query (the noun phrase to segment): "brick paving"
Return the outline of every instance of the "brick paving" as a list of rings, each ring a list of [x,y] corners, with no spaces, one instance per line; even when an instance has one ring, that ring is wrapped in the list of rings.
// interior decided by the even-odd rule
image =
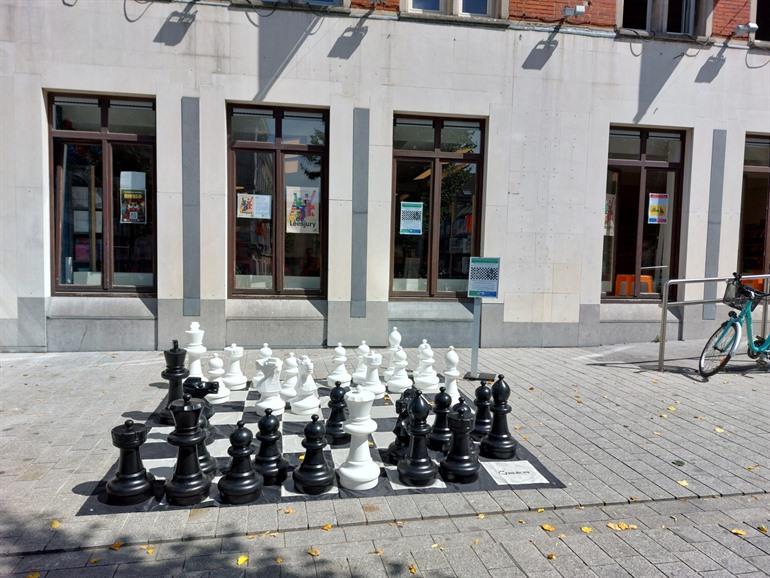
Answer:
[[[770,376],[743,356],[730,363],[729,370],[704,383],[693,370],[702,343],[672,343],[668,349],[667,374],[654,372],[657,345],[562,349],[486,349],[480,354],[480,369],[505,373],[513,389],[511,423],[515,437],[567,486],[563,489],[455,493],[450,495],[411,495],[250,506],[88,516],[77,515],[91,491],[116,460],[117,450],[110,444],[109,429],[129,417],[143,422],[164,397],[161,352],[0,354],[0,574],[62,576],[241,575],[290,576],[733,576],[770,575],[770,537],[762,531],[770,522]],[[329,351],[310,350],[319,377],[325,375]],[[254,352],[249,352],[247,373],[253,373]],[[468,365],[469,351],[460,351],[464,369]],[[444,351],[436,349],[440,368]]]

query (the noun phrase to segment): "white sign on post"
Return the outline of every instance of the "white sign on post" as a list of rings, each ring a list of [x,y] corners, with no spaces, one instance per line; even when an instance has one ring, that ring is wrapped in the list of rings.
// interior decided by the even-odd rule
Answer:
[[[498,292],[499,273],[500,265],[500,258],[478,257],[471,257],[470,261],[468,283],[468,297],[475,298],[487,297],[490,298],[497,298]]]

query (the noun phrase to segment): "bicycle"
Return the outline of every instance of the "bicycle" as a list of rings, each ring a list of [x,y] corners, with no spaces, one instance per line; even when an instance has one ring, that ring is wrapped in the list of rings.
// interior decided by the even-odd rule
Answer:
[[[746,325],[747,336],[752,336],[752,313],[763,299],[769,297],[770,293],[764,293],[741,283],[741,275],[733,272],[733,278],[726,280],[727,285],[723,299],[724,303],[740,312],[729,311],[729,319],[722,324],[708,340],[699,358],[699,372],[701,376],[708,377],[713,376],[724,368],[739,347],[742,335],[742,326]],[[766,363],[767,352],[770,348],[770,336],[764,338],[758,337],[753,340],[749,339],[747,353],[750,358]]]

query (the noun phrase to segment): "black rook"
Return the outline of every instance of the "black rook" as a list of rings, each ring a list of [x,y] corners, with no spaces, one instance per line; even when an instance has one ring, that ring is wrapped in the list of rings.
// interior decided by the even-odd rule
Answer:
[[[471,438],[469,434],[473,425],[473,413],[470,407],[465,402],[465,398],[460,398],[459,402],[453,407],[448,419],[453,436],[451,446],[447,456],[440,464],[440,473],[444,481],[458,483],[471,483],[477,480],[480,467],[477,456],[473,451]]]

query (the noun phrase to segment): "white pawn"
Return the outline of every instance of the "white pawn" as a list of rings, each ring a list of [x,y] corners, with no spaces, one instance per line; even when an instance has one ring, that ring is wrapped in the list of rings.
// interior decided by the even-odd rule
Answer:
[[[400,346],[402,340],[402,336],[395,325],[388,337],[389,343],[389,354],[388,365],[383,374],[385,381],[389,381],[395,369],[394,362],[394,356]]]
[[[309,357],[302,356],[299,363],[300,373],[300,383],[297,389],[297,396],[289,402],[291,406],[290,413],[297,415],[310,415],[320,413],[320,402],[317,391],[317,386],[313,377],[313,364]]]
[[[342,344],[339,342],[334,350],[335,354],[332,360],[334,367],[333,371],[327,376],[326,382],[329,387],[333,387],[338,380],[343,388],[350,385],[351,379],[351,375],[347,372],[346,365],[347,358],[346,351]]]
[[[360,345],[357,347],[356,352],[358,359],[356,368],[352,375],[352,381],[359,384],[364,382],[366,378],[366,365],[364,356],[370,353],[370,349],[365,340],[362,340]]]
[[[203,380],[204,376],[202,371],[201,356],[207,351],[206,347],[202,345],[202,342],[205,331],[201,329],[199,322],[191,322],[189,329],[184,332],[188,335],[189,341],[186,350],[188,354],[189,364],[189,377],[196,377]]]
[[[278,358],[271,357],[264,361],[258,360],[257,363],[262,373],[263,377],[259,389],[261,393],[259,401],[255,405],[257,415],[265,415],[265,409],[272,409],[272,414],[278,416],[284,412],[285,404],[280,395],[281,391],[281,385],[279,379],[282,363]]]
[[[259,357],[256,362],[257,372],[252,380],[252,387],[258,391],[262,391],[259,388],[259,384],[262,383],[264,376],[262,372],[260,362],[264,363],[268,359],[272,357],[272,351],[269,346],[268,343],[264,343],[262,348],[259,351]]]
[[[230,391],[225,384],[223,378],[225,374],[224,365],[224,361],[220,358],[218,353],[214,353],[214,357],[208,360],[208,371],[209,381],[219,383],[219,388],[218,393],[206,396],[211,403],[223,403],[229,401]]]
[[[363,389],[370,391],[374,394],[375,399],[383,399],[386,389],[384,384],[380,381],[379,374],[379,369],[382,363],[382,354],[371,352],[365,356],[365,360],[367,367],[366,379],[362,385]]]
[[[438,375],[434,368],[435,361],[432,349],[425,339],[420,347],[420,366],[421,370],[419,374],[414,377],[415,386],[425,393],[439,393],[439,380]]]
[[[450,346],[445,356],[445,369],[444,373],[445,381],[445,392],[452,397],[452,407],[459,402],[460,396],[457,383],[460,373],[457,367],[459,363],[459,357],[453,346]]]
[[[241,370],[240,361],[244,355],[244,351],[243,347],[238,346],[234,343],[224,349],[227,354],[228,369],[223,378],[224,384],[231,390],[242,390],[247,388],[247,379]]]
[[[394,355],[394,370],[392,376],[387,382],[387,391],[394,393],[402,393],[412,386],[412,382],[407,373],[408,361],[406,352],[399,346]]]
[[[281,393],[281,397],[285,403],[289,403],[297,394],[296,388],[298,383],[299,368],[298,364],[298,360],[293,352],[290,352],[284,363],[285,370],[284,373],[286,378],[282,384]]]
[[[346,461],[338,468],[339,478],[341,486],[353,490],[369,490],[377,485],[380,474],[380,468],[373,460],[369,447],[368,436],[377,430],[377,423],[371,419],[371,412],[374,396],[371,391],[357,386],[345,394],[345,399],[349,412],[349,419],[344,422],[343,427],[345,431],[351,435],[350,449]]]

